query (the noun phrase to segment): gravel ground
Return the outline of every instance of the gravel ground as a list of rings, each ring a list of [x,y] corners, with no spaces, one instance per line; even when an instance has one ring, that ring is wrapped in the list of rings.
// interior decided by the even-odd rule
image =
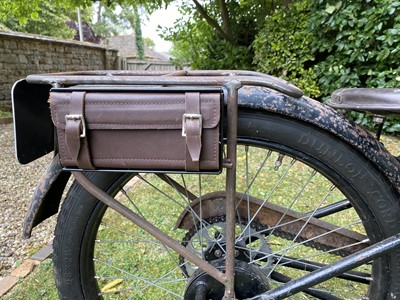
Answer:
[[[0,125],[0,163],[2,170],[0,177],[0,278],[8,274],[8,270],[18,262],[30,256],[52,240],[55,223],[54,216],[36,227],[32,233],[32,237],[28,240],[22,240],[22,228],[26,212],[29,206],[31,196],[37,183],[51,158],[51,154],[41,158],[27,165],[20,165],[15,158],[14,151],[14,145],[13,124],[7,124],[5,125]]]

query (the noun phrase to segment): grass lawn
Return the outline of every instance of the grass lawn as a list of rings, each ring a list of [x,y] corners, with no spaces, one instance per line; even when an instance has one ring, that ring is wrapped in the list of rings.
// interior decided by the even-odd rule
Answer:
[[[99,230],[98,237],[99,241],[95,254],[97,271],[102,274],[98,280],[101,287],[106,291],[113,292],[113,289],[128,289],[135,281],[130,274],[137,274],[149,279],[149,282],[155,278],[168,274],[164,279],[165,286],[176,285],[176,290],[181,290],[186,286],[186,281],[179,281],[178,278],[182,278],[181,270],[174,265],[174,260],[179,259],[176,255],[172,255],[139,228],[132,229],[128,220],[120,220],[115,212],[110,211],[106,213]],[[133,209],[144,214],[148,220],[178,240],[182,240],[185,235],[185,230],[173,230],[176,221],[182,211],[182,207],[185,203],[174,203],[170,201],[171,207],[165,200],[165,194],[155,192],[149,193],[148,184],[139,184],[134,186],[134,202],[137,207]],[[304,201],[299,201],[290,209],[305,212],[314,209],[315,205],[307,201],[313,198],[322,199],[326,190],[329,190],[329,181],[325,185],[319,175],[312,178],[308,172],[302,178],[302,167],[295,164],[289,176],[286,180],[288,185],[282,185],[276,190],[273,202],[286,207],[290,206],[286,198],[292,199],[297,197],[299,190],[304,189],[301,194]],[[58,299],[54,284],[51,261],[47,260],[25,279],[21,280],[17,285],[4,299],[8,300],[23,299]],[[258,177],[259,183],[253,186],[251,194],[263,200],[266,196],[260,186],[265,187],[272,182],[276,182],[285,170],[285,164],[279,170],[274,172],[273,168]],[[281,238],[277,238],[268,245],[272,249],[287,248],[285,255],[292,257],[309,255],[311,257],[316,250],[305,247],[291,249],[291,242]],[[202,187],[204,194],[210,191],[220,190],[224,187],[211,176],[205,176],[202,180]],[[384,136],[382,140],[389,150],[396,151],[398,138]],[[140,294],[139,298],[132,299],[176,299],[172,294],[169,298],[164,295],[155,296],[154,290],[148,289],[153,298]],[[159,182],[156,186],[170,196],[175,192],[172,187],[164,182]],[[332,192],[329,196],[332,202],[340,200],[343,195]],[[248,179],[238,176],[238,190],[244,191],[242,185]],[[333,255],[321,256],[319,262],[330,263]],[[185,181],[185,186],[191,187],[197,184],[195,175],[192,180]],[[243,164],[246,158],[242,151],[238,156],[238,164]],[[123,293],[119,294],[111,294],[110,299],[125,299]],[[342,218],[347,222],[354,216],[344,214]],[[159,214],[160,209],[170,211],[167,216]],[[312,188],[314,183],[319,187],[324,187],[321,192]],[[303,271],[294,271],[293,277],[301,276]],[[253,170],[249,170],[250,175],[256,173],[257,169],[255,164]],[[128,273],[121,272],[109,265],[114,265]],[[357,284],[352,284],[348,289],[358,289]],[[332,220],[328,218],[324,220],[338,224],[337,220]],[[173,179],[179,182],[179,175],[173,175]],[[153,175],[149,175],[144,178],[150,181]],[[283,163],[290,163],[289,158],[285,158]],[[130,205],[131,200],[127,199],[125,204]],[[257,157],[256,161],[261,162],[263,158]],[[128,238],[126,232],[122,232],[121,229],[129,231]],[[341,282],[336,283],[343,289]],[[276,177],[275,181],[270,181],[272,177]],[[285,195],[281,200],[278,195]],[[311,182],[306,186],[304,181]],[[306,251],[300,255],[298,251]],[[358,232],[357,226],[353,230]],[[117,255],[113,253],[124,253]],[[274,162],[279,158],[275,157]],[[164,263],[169,260],[169,264]],[[335,279],[332,284],[336,284]]]
[[[25,278],[20,280],[20,281],[10,292],[5,295],[2,299],[7,300],[50,300],[54,300],[58,299],[56,288],[54,283],[54,279],[52,267],[53,265],[52,261],[50,259],[43,261],[40,265],[36,267],[34,271]]]

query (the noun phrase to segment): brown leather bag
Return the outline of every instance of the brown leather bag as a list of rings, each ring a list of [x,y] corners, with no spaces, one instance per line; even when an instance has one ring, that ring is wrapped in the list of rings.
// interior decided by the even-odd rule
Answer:
[[[209,91],[169,91],[105,90],[72,90],[66,89],[53,89],[50,94],[50,104],[53,123],[57,129],[58,141],[58,149],[63,166],[82,169],[105,169],[179,171],[208,171],[213,172],[221,169],[221,154],[222,148],[220,127],[222,92],[217,90]]]

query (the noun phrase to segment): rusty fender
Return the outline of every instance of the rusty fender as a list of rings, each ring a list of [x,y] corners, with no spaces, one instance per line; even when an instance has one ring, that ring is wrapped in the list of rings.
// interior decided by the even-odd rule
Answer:
[[[340,114],[329,107],[307,97],[298,98],[294,98],[277,91],[268,88],[255,86],[244,86],[239,91],[238,101],[239,109],[253,110],[270,112],[296,119],[317,127],[327,132],[336,136],[357,150],[359,154],[365,157],[381,171],[400,193],[400,164],[395,157],[392,156],[375,137],[356,125],[346,119]],[[57,155],[46,171],[34,193],[24,225],[24,237],[30,237],[31,231],[36,225],[51,216],[57,213],[61,198],[67,182],[70,176],[70,172],[63,172]]]
[[[331,108],[307,97],[303,97],[299,99],[293,98],[268,88],[247,86],[240,89],[238,103],[241,109],[248,109],[271,112],[297,119],[320,128],[331,134],[336,136],[354,148],[358,150],[359,154],[365,157],[381,171],[400,193],[400,164],[398,160],[386,150],[382,144],[372,135],[363,129],[347,119],[342,115]]]
[[[46,219],[57,213],[63,192],[71,174],[70,172],[64,172],[60,163],[59,156],[56,155],[47,168],[41,178],[33,194],[25,219],[23,229],[23,238],[30,238],[32,229]]]

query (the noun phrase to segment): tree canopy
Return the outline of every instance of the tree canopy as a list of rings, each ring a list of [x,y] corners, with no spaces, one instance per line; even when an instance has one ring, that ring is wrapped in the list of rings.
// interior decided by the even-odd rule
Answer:
[[[79,7],[84,8],[91,7],[94,2],[98,2],[95,0],[41,0],[2,0],[0,3],[0,19],[4,20],[11,16],[17,19],[22,23],[24,23],[29,19],[37,19],[41,10],[42,4],[47,3],[52,6],[59,7],[64,7],[75,8]],[[150,11],[161,8],[171,2],[170,0],[157,0],[153,1],[139,0],[106,0],[102,1],[98,1],[103,3],[107,6],[126,5],[146,7]]]
[[[4,27],[10,30],[39,34],[57,37],[61,38],[70,39],[74,37],[75,31],[67,26],[66,27],[66,22],[70,21],[74,14],[76,19],[76,9],[67,8],[63,6],[54,6],[47,2],[45,2],[40,4],[40,9],[41,13],[35,18],[28,18],[25,22],[21,22],[14,16],[10,14],[7,18],[0,19],[0,23]]]
[[[191,1],[187,1],[180,8],[181,17],[172,28],[163,31],[163,37],[173,42],[174,46],[172,53],[175,57],[178,64],[190,64],[193,68],[231,69],[229,68],[244,69],[253,69],[254,67],[252,60],[253,52],[252,44],[257,33],[264,22],[266,16],[279,2],[261,0],[245,1],[206,1],[200,2],[195,0]]]
[[[180,17],[172,27],[162,31],[164,38],[173,42],[173,53],[176,64],[187,65],[200,69],[248,69],[257,70],[290,80],[304,90],[306,94],[318,99],[324,99],[335,89],[343,87],[398,87],[400,83],[400,68],[398,64],[400,57],[400,0],[363,0],[355,1],[333,0],[180,0]],[[87,0],[19,0],[2,0],[0,4],[0,18],[7,21],[10,16],[14,16],[14,20],[25,22],[29,19],[38,19],[40,11],[46,3],[66,8],[79,6],[84,7],[90,6],[94,2]],[[112,8],[118,6],[140,7],[149,12],[166,6],[178,0],[102,0],[101,4]],[[134,10],[127,9],[127,19],[133,24],[137,24],[138,20],[134,18]]]

